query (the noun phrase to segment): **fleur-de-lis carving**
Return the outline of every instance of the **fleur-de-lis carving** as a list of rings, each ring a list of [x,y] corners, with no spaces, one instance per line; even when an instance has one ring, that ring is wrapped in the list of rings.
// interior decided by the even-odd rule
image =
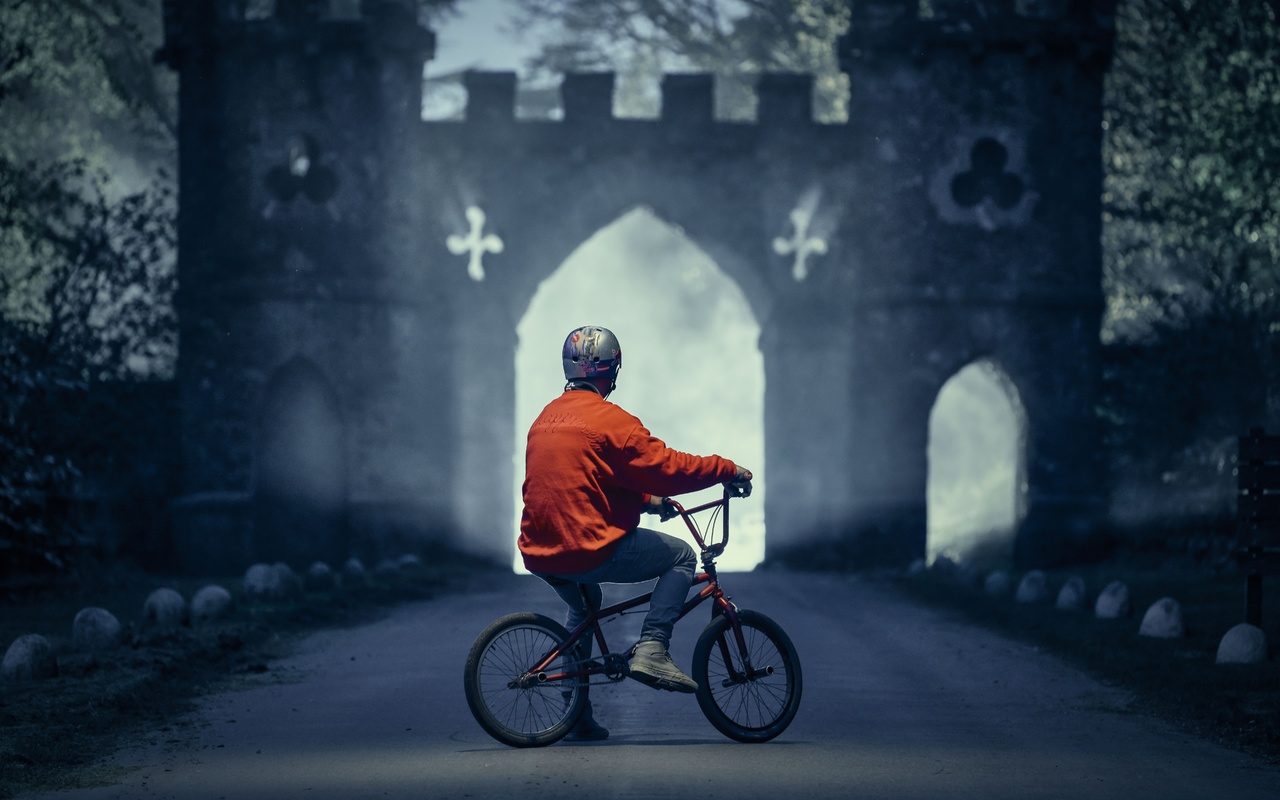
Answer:
[[[502,239],[493,234],[482,235],[486,219],[485,213],[478,206],[469,206],[464,212],[471,228],[466,235],[449,235],[446,240],[446,245],[450,252],[456,255],[470,254],[467,269],[469,277],[478,282],[484,280],[485,274],[483,264],[484,253],[501,253],[505,247]]]
[[[802,207],[797,207],[790,212],[789,217],[793,227],[793,236],[789,239],[776,237],[772,244],[774,251],[780,255],[795,254],[792,269],[792,278],[798,282],[805,280],[808,274],[808,255],[824,255],[827,251],[827,244],[824,239],[814,236],[809,236],[808,232],[813,213]]]

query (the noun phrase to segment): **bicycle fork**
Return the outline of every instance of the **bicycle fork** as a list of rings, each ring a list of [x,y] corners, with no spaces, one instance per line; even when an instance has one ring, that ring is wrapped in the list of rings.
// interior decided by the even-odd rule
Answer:
[[[771,664],[758,669],[752,665],[750,652],[743,633],[736,606],[723,597],[716,597],[717,603],[712,616],[724,615],[728,621],[725,634],[732,633],[733,641],[739,655],[738,663],[734,659],[728,636],[722,634],[717,643],[728,676],[722,682],[722,687],[727,688],[748,683],[774,674],[774,668]],[[741,669],[737,668],[740,662]]]

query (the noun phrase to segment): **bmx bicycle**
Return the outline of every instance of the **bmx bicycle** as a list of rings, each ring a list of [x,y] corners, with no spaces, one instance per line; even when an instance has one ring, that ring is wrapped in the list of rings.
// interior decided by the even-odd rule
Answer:
[[[497,741],[515,747],[549,746],[568,734],[583,712],[589,686],[620,682],[628,676],[628,652],[610,651],[601,625],[646,605],[653,595],[649,592],[593,611],[572,631],[546,616],[530,612],[513,613],[495,620],[482,631],[470,649],[464,671],[464,689],[469,708],[480,726]],[[701,587],[682,607],[678,620],[709,599],[712,618],[700,635],[693,652],[692,676],[698,685],[696,697],[703,714],[722,734],[741,742],[765,742],[781,734],[796,716],[802,692],[802,672],[798,653],[784,630],[772,619],[756,611],[739,609],[724,591],[714,563],[729,541],[729,502],[734,492],[726,485],[723,498],[686,510],[675,500],[668,500],[688,527],[701,553],[701,572],[694,577],[693,588]],[[693,516],[705,511],[712,511],[703,531]],[[716,516],[723,520],[719,541],[713,541]],[[599,658],[588,657],[592,640],[599,646]]]

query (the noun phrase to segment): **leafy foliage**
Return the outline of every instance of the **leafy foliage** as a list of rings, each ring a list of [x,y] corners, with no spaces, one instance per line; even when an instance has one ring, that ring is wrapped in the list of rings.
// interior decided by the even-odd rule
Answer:
[[[0,322],[0,562],[8,576],[67,567],[66,554],[72,546],[51,501],[60,488],[71,485],[80,474],[70,459],[50,446],[49,435],[55,432],[47,426],[31,425],[32,418],[40,416],[54,398],[83,387],[55,365],[40,362],[38,342],[18,326]]]
[[[1123,0],[1118,11],[1115,62],[1109,79],[1105,117],[1104,270],[1108,312],[1102,333],[1109,350],[1103,409],[1117,478],[1158,499],[1152,516],[1223,514],[1229,510],[1234,494],[1232,467],[1236,437],[1256,425],[1280,425],[1280,136],[1280,75],[1275,66],[1280,55],[1280,3],[1239,0]]]
[[[65,569],[75,548],[77,531],[70,524],[69,505],[80,489],[80,465],[92,459],[95,439],[112,435],[115,428],[86,420],[85,408],[90,389],[107,380],[162,374],[174,361],[176,326],[171,298],[174,278],[172,201],[162,188],[112,201],[101,188],[106,179],[89,172],[82,162],[20,167],[0,159],[0,352],[0,414],[0,550],[9,554],[14,574],[42,567]]]
[[[35,160],[46,163],[84,158],[95,169],[109,170],[134,185],[152,180],[148,165],[172,153],[176,123],[176,78],[152,64],[152,54],[161,41],[159,0],[0,0],[0,104],[6,121],[0,132],[0,157],[16,163]]]
[[[1108,86],[1105,149],[1105,265],[1110,312],[1108,339],[1142,337],[1144,325],[1157,318],[1176,325],[1195,315],[1237,308],[1245,316],[1271,301],[1280,281],[1280,120],[1280,20],[1276,4],[1244,0],[1125,0],[1118,9],[1116,58]]]
[[[171,177],[162,171],[148,177],[146,165],[166,150],[172,155],[172,92],[150,61],[153,42],[144,23],[158,7],[143,0],[0,0],[0,109],[6,121],[0,131],[0,452],[0,569],[7,576],[71,569],[83,530],[73,522],[75,505],[98,440],[114,431],[87,418],[86,401],[104,381],[161,377],[171,372],[176,353],[176,321],[173,309],[174,208]]]
[[[80,380],[144,376],[164,371],[172,362],[176,345],[176,323],[171,301],[174,279],[171,261],[174,248],[173,203],[166,184],[115,201],[106,194],[106,176],[91,172],[81,160],[45,166],[0,161],[0,291],[5,319],[41,344],[36,356],[42,363],[59,365]]]

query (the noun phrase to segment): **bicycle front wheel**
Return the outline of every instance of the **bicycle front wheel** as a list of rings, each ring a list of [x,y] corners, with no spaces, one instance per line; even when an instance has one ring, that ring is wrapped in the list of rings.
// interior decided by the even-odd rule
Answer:
[[[741,742],[765,742],[781,734],[793,720],[798,710],[802,689],[802,675],[799,657],[790,639],[778,624],[765,615],[752,611],[739,611],[742,637],[741,647],[728,616],[717,615],[700,635],[693,654],[693,676],[699,687],[696,696],[704,714],[714,727],[727,736]]]
[[[587,685],[585,677],[543,681],[528,678],[528,671],[549,652],[568,639],[568,633],[562,625],[542,615],[527,612],[508,615],[493,622],[476,639],[467,658],[464,675],[465,695],[472,714],[483,729],[496,740],[514,747],[532,747],[549,745],[565,736],[584,710]],[[548,674],[573,671],[577,662],[567,654],[560,657],[544,671]]]

